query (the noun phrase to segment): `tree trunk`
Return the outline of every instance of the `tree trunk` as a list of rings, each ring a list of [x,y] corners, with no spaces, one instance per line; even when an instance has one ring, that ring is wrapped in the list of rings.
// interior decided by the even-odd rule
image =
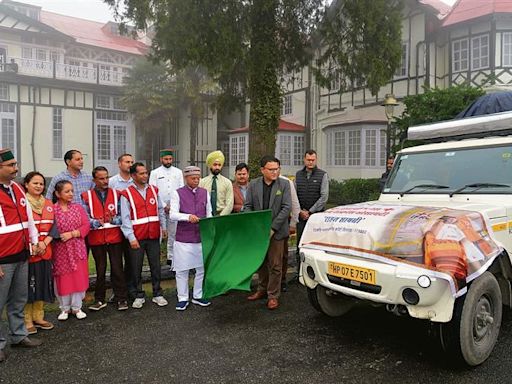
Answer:
[[[258,175],[259,169],[259,161],[263,155],[275,155],[275,149],[277,130],[279,121],[281,104],[281,92],[278,80],[278,69],[275,62],[277,48],[275,32],[277,28],[276,21],[277,0],[258,0],[253,3],[250,16],[251,32],[248,74],[248,92],[250,100],[249,139],[249,164],[252,178]]]

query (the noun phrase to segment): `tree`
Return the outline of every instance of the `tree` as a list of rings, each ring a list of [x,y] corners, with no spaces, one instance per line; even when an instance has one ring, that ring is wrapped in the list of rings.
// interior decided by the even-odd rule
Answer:
[[[178,108],[180,104],[180,99],[177,89],[177,84],[174,76],[165,65],[157,65],[146,60],[138,60],[130,70],[124,81],[122,102],[126,108],[131,114],[136,125],[139,130],[139,135],[137,142],[139,147],[138,152],[140,157],[153,160],[154,150],[150,150],[158,145],[161,130],[170,125],[170,121],[177,116]],[[150,138],[150,143],[145,142]],[[144,135],[140,135],[140,132],[144,132]]]
[[[188,110],[190,114],[190,164],[195,164],[195,154],[197,139],[197,132],[198,122],[203,116],[205,102],[210,102],[211,94],[216,92],[216,87],[201,69],[197,67],[188,67],[181,71],[175,72],[168,65],[153,63],[146,60],[139,60],[130,70],[124,84],[122,101],[127,109],[132,115],[137,127],[142,129],[147,137],[151,138],[151,148],[155,145],[155,140],[159,139],[161,131],[170,125],[172,119],[178,118],[180,110]],[[143,136],[140,148],[148,149]],[[148,157],[146,152],[142,157]]]
[[[281,103],[280,79],[286,74],[310,64],[315,52],[315,41],[320,43],[317,75],[326,83],[334,76],[343,79],[342,84],[367,83],[373,94],[390,79],[400,60],[401,1],[377,0],[353,0],[335,1],[324,18],[324,0],[103,0],[115,8],[118,17],[123,21],[132,21],[138,29],[144,29],[150,24],[155,32],[152,47],[152,57],[157,60],[168,61],[173,68],[180,69],[192,66],[204,67],[211,78],[218,83],[223,92],[219,100],[220,107],[233,107],[250,100],[249,162],[253,166],[263,154],[274,153]]]
[[[406,141],[407,137],[407,129],[411,126],[453,119],[457,114],[461,112],[476,99],[485,94],[482,88],[464,84],[449,87],[445,89],[434,88],[430,89],[424,89],[424,93],[406,97],[402,100],[405,105],[405,109],[401,116],[396,118],[395,122],[396,132],[396,137],[399,147],[408,147],[417,145],[421,142],[413,141]]]

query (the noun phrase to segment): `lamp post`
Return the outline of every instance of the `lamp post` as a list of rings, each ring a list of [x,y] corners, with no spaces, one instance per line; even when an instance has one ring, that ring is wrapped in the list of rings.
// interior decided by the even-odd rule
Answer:
[[[386,162],[389,157],[391,152],[391,125],[393,117],[394,108],[399,105],[393,94],[386,94],[382,105],[385,109],[385,114],[387,119],[386,140]]]

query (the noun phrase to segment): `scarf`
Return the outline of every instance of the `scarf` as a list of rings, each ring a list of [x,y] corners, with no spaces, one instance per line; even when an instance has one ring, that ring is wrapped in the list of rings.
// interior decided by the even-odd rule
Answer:
[[[26,196],[28,200],[33,211],[40,215],[42,214],[43,209],[45,201],[45,200],[44,196],[40,195],[39,197],[35,197],[27,192]]]

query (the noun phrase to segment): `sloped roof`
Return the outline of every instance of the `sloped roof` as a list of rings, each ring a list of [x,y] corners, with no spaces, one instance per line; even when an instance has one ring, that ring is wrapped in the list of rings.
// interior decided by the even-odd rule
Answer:
[[[430,7],[434,9],[434,10],[437,14],[437,18],[439,19],[443,19],[450,12],[451,8],[451,6],[445,3],[440,0],[418,0],[420,4],[422,4]]]
[[[294,132],[301,133],[305,131],[305,129],[304,125],[302,125],[294,123],[281,119],[279,121],[278,132]],[[245,133],[249,131],[249,127],[242,127],[230,131],[229,134],[241,133]]]
[[[512,0],[458,0],[453,6],[451,11],[443,22],[443,26],[449,26],[481,17],[497,13],[512,13]]]
[[[143,55],[147,52],[148,46],[141,42],[124,36],[120,36],[112,34],[107,30],[102,29],[106,24],[78,18],[41,10],[40,15],[40,21],[45,24],[64,34],[73,37],[77,43],[138,55]]]

